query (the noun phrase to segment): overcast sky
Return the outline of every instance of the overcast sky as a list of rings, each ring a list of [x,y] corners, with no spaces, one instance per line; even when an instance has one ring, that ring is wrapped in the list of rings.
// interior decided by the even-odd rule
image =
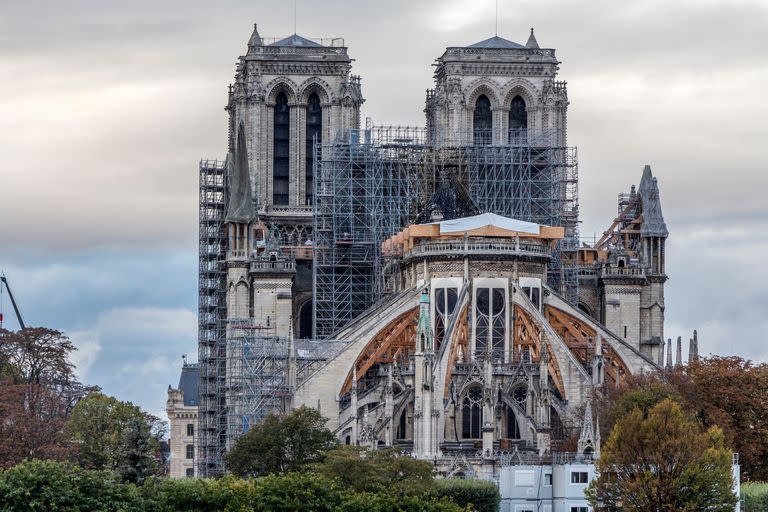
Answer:
[[[0,269],[6,272],[28,323],[60,328],[78,344],[77,362],[82,380],[158,414],[164,408],[167,384],[177,385],[182,353],[196,361],[197,167],[200,157],[224,157],[226,148],[225,92],[255,21],[264,37],[293,33],[293,2],[128,1],[0,1]],[[644,164],[651,164],[659,182],[669,232],[666,336],[687,338],[698,327],[701,353],[736,354],[768,362],[768,266],[762,261],[768,248],[767,166],[768,120],[768,3],[763,0],[593,1],[499,0],[499,35],[524,44],[532,26],[541,47],[555,48],[562,63],[560,78],[569,82],[569,143],[578,146],[582,232],[587,237],[606,228],[616,214],[616,195],[638,182]],[[431,65],[445,47],[470,44],[494,35],[494,0],[309,2],[298,0],[297,31],[306,37],[345,37],[355,72],[363,77],[364,113],[378,124],[423,124],[424,90],[432,85]],[[6,294],[2,298],[7,328],[17,328]]]

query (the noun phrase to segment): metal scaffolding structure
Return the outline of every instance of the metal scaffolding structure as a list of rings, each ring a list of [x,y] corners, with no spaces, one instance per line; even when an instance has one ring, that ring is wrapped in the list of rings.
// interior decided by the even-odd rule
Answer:
[[[293,340],[289,338],[268,335],[261,330],[250,332],[249,320],[229,321],[230,332],[235,333],[228,338],[227,359],[227,432],[230,439],[237,437],[271,413],[281,413],[287,411],[294,389],[319,367],[346,347],[347,342],[335,340]]]
[[[225,367],[226,345],[226,306],[225,297],[226,285],[225,252],[226,236],[223,225],[225,210],[225,175],[224,162],[216,160],[201,160],[199,168],[199,272],[198,323],[198,360],[200,368],[198,391],[198,423],[197,434],[198,440],[197,457],[200,474],[206,475],[220,467],[226,439]]]
[[[565,239],[558,245],[548,270],[548,283],[574,304],[578,301],[578,275],[574,257],[578,236],[578,169],[575,149],[559,145],[556,131],[520,132],[510,133],[505,144],[453,144],[448,142],[469,139],[455,134],[437,136],[423,128],[393,126],[353,130],[315,148],[315,186],[316,208],[314,217],[315,251],[313,292],[315,337],[331,336],[382,296],[382,267],[381,242],[411,224],[442,182],[464,188],[478,210],[546,225],[565,227]],[[486,143],[492,138],[474,135]]]

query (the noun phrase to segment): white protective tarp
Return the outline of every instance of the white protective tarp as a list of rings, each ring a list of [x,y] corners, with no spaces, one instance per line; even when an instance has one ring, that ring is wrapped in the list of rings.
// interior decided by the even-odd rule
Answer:
[[[538,224],[505,217],[490,213],[484,213],[479,215],[451,220],[436,222],[431,224],[439,224],[441,234],[446,234],[470,231],[489,226],[493,226],[499,228],[523,233],[540,234],[540,227]]]

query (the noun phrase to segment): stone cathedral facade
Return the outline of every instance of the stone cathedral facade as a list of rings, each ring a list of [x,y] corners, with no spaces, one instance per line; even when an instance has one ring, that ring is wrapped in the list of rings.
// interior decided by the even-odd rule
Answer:
[[[201,288],[201,318],[211,318],[221,335],[200,333],[200,475],[221,471],[221,454],[235,437],[268,412],[283,411],[303,405],[319,409],[342,443],[379,447],[397,447],[434,462],[445,475],[492,475],[511,458],[531,462],[552,456],[571,433],[579,432],[578,451],[583,455],[599,451],[599,428],[592,424],[591,396],[633,374],[664,366],[664,302],[666,225],[662,214],[657,181],[647,165],[637,186],[619,195],[618,212],[598,242],[588,244],[578,241],[578,204],[565,179],[568,101],[566,83],[559,80],[555,50],[540,47],[532,31],[524,45],[497,36],[468,46],[450,47],[435,61],[434,88],[426,92],[424,139],[399,136],[376,142],[376,131],[360,125],[361,79],[351,73],[352,62],[342,39],[315,41],[296,35],[274,41],[262,37],[255,26],[228,94],[229,153],[220,171],[223,177],[221,215],[214,226],[221,235],[211,274],[201,274],[201,280],[219,279],[210,296]],[[383,170],[404,169],[416,198],[402,197],[414,214],[388,231],[376,226],[376,238],[356,234],[354,219],[373,214],[333,199],[317,173],[326,172],[331,161],[345,165],[337,180],[371,174],[372,152]],[[324,340],[311,340],[319,312],[314,309],[319,267],[339,269],[339,283],[355,287],[355,280],[342,281],[356,250],[370,249],[382,266],[375,267],[376,300]],[[347,209],[351,227],[335,227],[333,252],[317,242],[328,217],[320,217],[318,207]],[[574,297],[566,297],[561,275],[572,274]],[[224,299],[214,310],[206,300],[218,292]],[[387,177],[380,194],[390,194],[394,181]]]

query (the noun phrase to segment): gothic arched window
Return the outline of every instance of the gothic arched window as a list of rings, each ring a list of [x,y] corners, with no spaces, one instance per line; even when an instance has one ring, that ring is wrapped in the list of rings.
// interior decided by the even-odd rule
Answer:
[[[322,141],[322,110],[319,96],[313,92],[308,99],[306,114],[306,158],[305,181],[305,204],[309,205],[313,204],[313,172],[315,141],[319,145]]]
[[[509,131],[510,143],[520,142],[524,142],[527,137],[528,118],[526,104],[523,98],[519,94],[512,99],[511,106],[509,113]]]
[[[462,401],[462,437],[465,439],[481,439],[481,429],[483,416],[482,407],[482,390],[479,386],[474,386],[467,392]]]
[[[515,413],[512,407],[508,406],[507,405],[506,410],[507,435],[506,437],[510,439],[520,439],[520,430]]]
[[[491,103],[486,95],[480,95],[476,100],[473,118],[473,129],[474,143],[480,145],[489,145],[492,141],[493,120],[492,116]]]
[[[458,297],[458,288],[453,287],[451,288],[437,288],[435,291],[434,310],[434,345],[435,351],[439,351],[449,320],[450,315],[452,314]]]
[[[488,353],[494,361],[503,358],[505,331],[505,318],[506,304],[504,288],[479,288],[476,295],[475,308],[475,354],[480,357],[484,357]]]
[[[287,96],[283,91],[277,95],[274,110],[273,151],[273,204],[278,205],[289,205],[289,149],[290,115]]]
[[[312,301],[310,300],[305,303],[299,310],[299,338],[304,339],[312,338],[312,330],[313,312]]]

